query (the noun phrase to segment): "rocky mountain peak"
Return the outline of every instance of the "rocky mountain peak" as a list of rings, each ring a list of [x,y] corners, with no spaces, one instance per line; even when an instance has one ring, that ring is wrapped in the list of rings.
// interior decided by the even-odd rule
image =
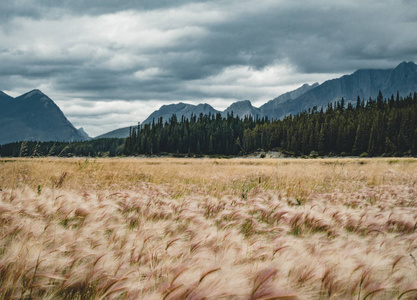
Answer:
[[[182,103],[184,102],[178,102],[180,103],[165,105],[161,106],[158,110],[154,111],[149,117],[142,122],[142,124],[148,124],[158,120],[161,118],[165,121],[172,117],[174,113],[179,121],[183,116],[190,119],[191,115],[198,116],[202,113],[203,114],[215,114],[219,112],[208,104],[201,104],[197,105]]]
[[[408,62],[404,61],[400,63],[395,69],[406,68],[416,68],[417,66],[414,62],[410,61]]]
[[[241,100],[243,101],[238,101],[231,104],[226,110],[222,112],[222,116],[225,117],[229,114],[233,113],[234,116],[244,117],[247,116],[251,116],[255,118],[257,117],[261,119],[264,115],[260,110],[259,108],[253,107],[250,101],[251,100]]]
[[[0,144],[10,143],[11,142],[31,140],[44,141],[69,141],[86,140],[68,120],[58,106],[46,95],[39,90],[35,89],[16,98],[10,98],[14,101],[8,101],[0,112]]]
[[[397,66],[393,71],[393,73],[397,75],[400,74],[406,75],[409,74],[416,74],[417,72],[417,66],[415,63],[411,62],[403,62]]]
[[[230,105],[230,108],[242,108],[246,107],[251,108],[253,107],[250,101],[251,100],[243,100],[235,102]]]
[[[26,93],[19,97],[19,98],[24,99],[35,97],[40,97],[47,96],[38,89],[34,89]]]

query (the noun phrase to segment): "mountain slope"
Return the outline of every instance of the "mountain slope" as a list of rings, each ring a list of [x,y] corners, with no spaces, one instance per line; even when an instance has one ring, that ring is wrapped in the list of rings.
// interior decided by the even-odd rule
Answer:
[[[305,84],[303,85],[299,88],[281,95],[276,98],[273,99],[264,104],[260,107],[260,111],[269,118],[271,119],[275,119],[277,115],[281,114],[280,113],[280,108],[281,110],[280,104],[284,103],[290,100],[295,99],[304,94],[310,90],[320,85],[317,83],[311,84],[313,85]]]
[[[138,126],[136,125],[131,125],[133,126],[125,127],[117,129],[111,131],[98,136],[93,139],[106,138],[124,138],[128,137],[130,132],[130,128],[133,128]]]
[[[77,129],[78,133],[85,139],[83,140],[90,140],[92,139],[85,131],[83,127],[81,127]]]
[[[365,69],[359,70],[350,75],[346,75],[339,78],[330,80],[308,91],[295,99],[286,101],[279,104],[275,107],[276,113],[275,118],[281,118],[289,113],[294,114],[315,106],[320,107],[325,107],[330,102],[341,100],[342,96],[347,101],[355,101],[358,95],[366,100],[370,97],[376,98],[380,89],[384,97],[389,97],[393,94],[395,95],[398,91],[400,95],[405,96],[417,90],[417,65],[412,62],[403,62],[393,69]]]
[[[2,105],[8,102],[9,101],[13,100],[14,98],[1,91],[0,92],[0,104],[2,104]]]
[[[0,113],[0,144],[26,140],[47,141],[73,141],[84,140],[77,130],[68,120],[56,104],[48,97],[39,90],[33,90],[16,98],[6,99],[6,103]]]

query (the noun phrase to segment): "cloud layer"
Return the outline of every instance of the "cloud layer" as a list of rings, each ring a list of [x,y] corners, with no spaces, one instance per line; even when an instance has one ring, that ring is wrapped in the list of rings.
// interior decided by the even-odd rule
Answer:
[[[236,100],[250,99],[257,105],[305,83],[321,82],[361,68],[392,68],[402,61],[417,61],[417,5],[412,1],[385,0],[379,1],[293,1],[287,0],[233,1],[155,1],[69,0],[63,1],[43,0],[7,0],[0,14],[0,89],[15,95],[37,87],[57,102],[76,127],[82,126],[93,136],[115,128],[136,123],[164,103],[184,101],[189,103],[206,102],[221,110]]]

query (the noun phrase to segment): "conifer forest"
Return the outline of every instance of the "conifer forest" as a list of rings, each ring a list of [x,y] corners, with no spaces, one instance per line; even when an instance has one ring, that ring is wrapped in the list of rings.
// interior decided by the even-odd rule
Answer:
[[[343,98],[335,104],[331,103],[325,108],[319,108],[315,107],[294,116],[290,115],[281,120],[270,121],[264,118],[260,119],[250,117],[240,118],[231,114],[222,119],[221,114],[193,116],[189,119],[183,118],[179,121],[174,114],[165,124],[161,119],[149,124],[132,129],[130,135],[126,140],[124,152],[126,155],[167,153],[237,155],[253,152],[258,150],[267,151],[276,149],[296,156],[305,155],[330,155],[394,156],[417,155],[417,93],[404,97],[392,95],[389,99],[383,99],[381,91],[376,100],[370,99],[365,101],[358,98],[355,104],[350,103],[346,104]]]

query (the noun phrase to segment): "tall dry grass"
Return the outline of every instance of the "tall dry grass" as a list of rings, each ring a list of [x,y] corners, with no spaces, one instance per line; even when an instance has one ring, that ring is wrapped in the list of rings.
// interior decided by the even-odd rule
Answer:
[[[417,296],[417,159],[255,160],[131,159],[88,160],[84,159],[3,159],[0,163],[0,286],[0,298],[135,299],[413,299]]]

